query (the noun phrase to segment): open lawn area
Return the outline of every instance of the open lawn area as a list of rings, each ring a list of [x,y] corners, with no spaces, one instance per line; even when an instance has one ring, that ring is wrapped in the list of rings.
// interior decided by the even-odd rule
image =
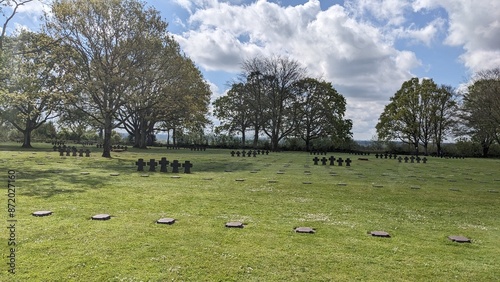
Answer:
[[[160,148],[112,152],[112,159],[102,159],[100,149],[89,147],[93,152],[90,157],[61,157],[47,144],[35,143],[37,149],[21,150],[18,144],[0,144],[0,164],[3,188],[1,218],[4,226],[16,225],[14,229],[4,228],[0,235],[2,254],[0,281],[445,281],[499,281],[500,271],[500,159],[445,159],[431,158],[425,163],[400,163],[396,160],[335,153],[325,155],[352,159],[351,166],[314,165],[310,154],[297,152],[271,153],[254,157],[231,157],[230,150],[209,149],[205,151],[175,150]],[[163,157],[183,163],[188,159],[193,165],[191,174],[173,173],[169,165],[167,173],[157,172],[138,172],[135,163],[139,158],[159,160]],[[447,239],[451,234],[471,238],[471,243],[457,243]],[[315,234],[295,233],[295,227],[312,227]],[[244,228],[226,228],[225,223],[235,221],[243,222]],[[370,231],[387,231],[391,238],[370,236]],[[156,224],[157,219],[169,217],[176,220],[174,224]],[[91,220],[95,214],[110,214],[111,220]],[[32,216],[33,211],[53,211],[52,215],[42,217]],[[10,274],[9,257],[15,255],[15,274]],[[14,189],[8,192],[9,175]]]

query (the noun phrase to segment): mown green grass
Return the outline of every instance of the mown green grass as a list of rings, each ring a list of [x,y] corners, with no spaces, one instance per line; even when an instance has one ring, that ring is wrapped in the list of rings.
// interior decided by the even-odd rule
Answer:
[[[16,275],[7,274],[8,232],[1,232],[0,241],[3,246],[1,281],[308,281],[496,281],[500,275],[498,260],[500,253],[500,194],[489,191],[500,191],[500,160],[469,159],[463,160],[430,158],[427,164],[413,164],[369,157],[369,161],[358,161],[356,156],[329,154],[354,160],[351,167],[313,165],[312,155],[296,152],[271,153],[267,156],[247,157],[231,157],[228,150],[208,150],[204,152],[158,148],[143,151],[133,149],[129,152],[112,153],[113,159],[103,159],[96,148],[90,158],[61,157],[46,144],[35,144],[38,149],[21,151],[12,144],[2,145],[0,166],[5,190],[7,186],[7,170],[17,171],[16,192]],[[150,177],[141,177],[145,172],[137,172],[135,162],[139,158],[158,160],[162,157],[183,162],[188,159],[193,163],[192,174],[178,174],[179,178],[171,178],[172,173],[148,173]],[[474,240],[471,244],[457,244],[446,239],[450,235],[464,235]],[[316,228],[316,234],[297,234],[292,231],[297,225]],[[392,238],[375,238],[366,234],[374,230],[383,230],[391,233]],[[246,224],[244,229],[228,229],[223,226],[227,221],[241,221]],[[172,217],[178,219],[174,225],[159,225],[154,222],[161,217]],[[99,212],[113,215],[110,221],[94,221],[89,218]],[[54,214],[47,217],[35,217],[30,214],[38,210],[52,210]],[[1,214],[5,225],[8,215],[5,203]],[[2,202],[7,203],[7,196],[4,192]]]

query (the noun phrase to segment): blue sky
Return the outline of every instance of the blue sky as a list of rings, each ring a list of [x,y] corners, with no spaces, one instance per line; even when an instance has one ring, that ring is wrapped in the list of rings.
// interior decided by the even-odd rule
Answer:
[[[184,52],[194,60],[211,86],[214,99],[225,93],[230,82],[237,79],[240,63],[244,60],[257,56],[287,55],[303,64],[311,76],[332,82],[335,88],[346,97],[348,105],[346,117],[353,120],[354,139],[369,140],[375,135],[375,126],[379,116],[385,106],[404,81],[414,76],[432,78],[437,83],[458,87],[466,82],[473,72],[500,66],[500,1],[496,0],[332,0],[328,1],[306,0],[279,1],[265,0],[252,1],[244,0],[146,0],[147,4],[155,7],[169,24],[169,30],[180,44]],[[36,0],[22,9],[11,28],[23,26],[33,29],[40,23],[37,19],[44,7]]]

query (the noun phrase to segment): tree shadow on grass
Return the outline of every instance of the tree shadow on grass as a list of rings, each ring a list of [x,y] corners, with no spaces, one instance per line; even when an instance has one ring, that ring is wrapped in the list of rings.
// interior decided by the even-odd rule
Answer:
[[[82,193],[92,189],[98,189],[112,181],[101,176],[82,175],[79,169],[62,170],[54,169],[50,169],[44,171],[24,170],[18,178],[18,182],[23,181],[22,185],[18,185],[18,190],[19,195],[45,198],[49,198],[56,195],[78,193]],[[70,187],[68,188],[60,188],[62,187]]]

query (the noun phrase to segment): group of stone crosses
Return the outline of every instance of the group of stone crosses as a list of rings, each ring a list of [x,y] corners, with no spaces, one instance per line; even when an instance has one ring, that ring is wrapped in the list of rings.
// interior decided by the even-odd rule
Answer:
[[[162,157],[160,161],[156,162],[155,159],[150,159],[150,161],[146,163],[142,158],[138,160],[135,164],[138,166],[137,171],[144,171],[144,168],[146,165],[150,167],[148,171],[153,172],[155,172],[158,165],[160,165],[160,172],[168,173],[168,167],[169,163],[171,168],[172,166],[172,173],[179,173],[179,169],[180,167],[184,168],[184,173],[188,173],[187,174],[191,173],[191,169],[193,165],[190,161],[186,161],[182,164],[177,160],[173,160],[171,164],[169,161],[165,158],[167,157]]]
[[[321,161],[322,165],[326,165],[329,160],[329,166],[334,166],[335,164],[336,161],[338,165],[339,166],[343,166],[344,161],[346,165],[346,166],[350,166],[350,165],[352,161],[350,158],[346,158],[346,160],[343,160],[341,157],[337,159],[333,156],[331,156],[327,159],[328,158],[324,157],[320,159],[317,157],[313,158],[314,165],[318,165],[318,162]]]
[[[396,160],[397,159],[400,163],[404,160],[407,164],[409,160],[411,164],[412,163],[419,163],[421,162],[425,164],[425,162],[426,164],[428,159],[425,157],[421,158],[418,156],[409,156],[411,157],[405,156],[404,158],[400,156],[399,157],[395,154],[390,154],[384,153],[386,154],[375,154],[376,158],[385,159],[383,158],[387,159],[387,158]]]
[[[236,154],[237,157],[243,156],[241,157],[247,157],[245,156],[251,157],[251,156],[255,157],[258,155],[267,155],[269,154],[269,150],[249,150],[248,152],[244,150],[242,152],[238,151],[231,151],[230,153],[233,158]]]
[[[61,146],[61,145],[58,146],[54,145],[53,149],[54,151],[58,151],[60,156],[64,156],[64,155],[68,156],[72,156],[76,157],[78,153],[79,158],[80,157],[83,157],[85,153],[85,157],[90,157],[90,155],[91,151],[88,149],[84,150],[82,149],[78,150],[75,146],[71,147],[65,145]]]

